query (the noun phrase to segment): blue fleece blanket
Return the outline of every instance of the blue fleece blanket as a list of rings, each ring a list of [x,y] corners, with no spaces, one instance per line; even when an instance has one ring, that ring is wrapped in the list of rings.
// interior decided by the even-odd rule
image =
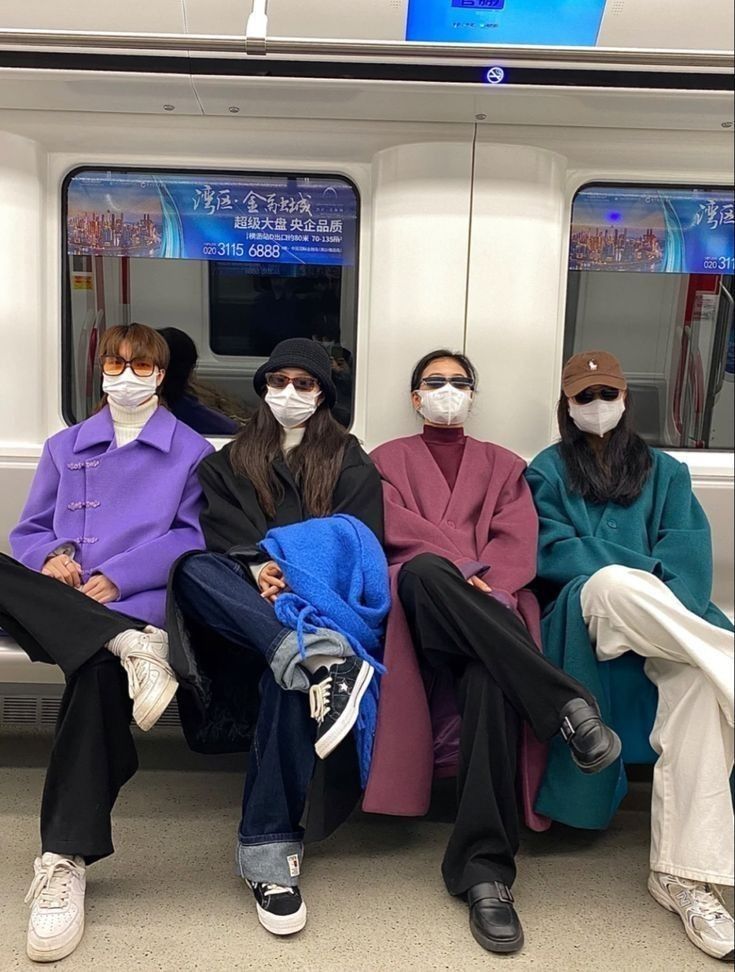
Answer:
[[[369,662],[376,672],[362,700],[355,731],[362,786],[367,784],[377,719],[379,677],[385,670],[381,663],[385,620],[390,606],[390,593],[387,562],[382,547],[372,531],[359,520],[349,515],[339,514],[329,517],[312,519],[269,531],[260,546],[280,567],[290,590],[280,595],[275,602],[275,613],[281,623],[297,632],[299,647],[304,652],[303,633],[328,628],[341,634],[359,657]]]

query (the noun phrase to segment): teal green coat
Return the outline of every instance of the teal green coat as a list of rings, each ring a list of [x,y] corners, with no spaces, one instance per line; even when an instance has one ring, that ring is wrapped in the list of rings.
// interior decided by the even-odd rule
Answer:
[[[613,661],[598,663],[581,613],[580,592],[585,581],[600,568],[616,564],[647,571],[659,577],[689,610],[719,627],[733,629],[728,619],[710,600],[713,568],[710,528],[705,514],[693,493],[688,467],[659,450],[652,450],[653,466],[645,487],[632,506],[593,504],[567,491],[565,469],[556,444],[539,453],[526,472],[540,519],[538,578],[542,607],[542,638],[545,655],[588,687],[599,701],[603,717],[617,730],[623,742],[623,759],[597,775],[582,775],[572,762],[567,748],[559,738],[550,745],[548,767],[535,804],[537,811],[563,823],[582,828],[606,828],[628,788],[622,762],[653,762],[656,757],[648,742],[655,714],[658,691],[643,673],[643,659],[631,652]]]

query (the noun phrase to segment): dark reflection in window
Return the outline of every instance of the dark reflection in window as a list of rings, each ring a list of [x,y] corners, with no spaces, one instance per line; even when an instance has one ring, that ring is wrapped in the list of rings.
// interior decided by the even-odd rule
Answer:
[[[279,341],[292,337],[314,338],[324,344],[332,360],[333,375],[338,394],[333,413],[339,422],[349,428],[351,421],[353,395],[354,353],[349,337],[343,335],[342,321],[347,332],[354,334],[354,309],[341,290],[345,268],[313,265],[248,264],[216,261],[210,264],[210,345],[213,353],[224,356],[247,356],[266,358]]]
[[[195,373],[199,353],[194,342],[183,330],[171,327],[159,329],[168,345],[171,356],[161,389],[163,400],[177,418],[201,434],[212,435],[234,435],[247,416],[237,400],[218,390],[204,381],[198,380]]]

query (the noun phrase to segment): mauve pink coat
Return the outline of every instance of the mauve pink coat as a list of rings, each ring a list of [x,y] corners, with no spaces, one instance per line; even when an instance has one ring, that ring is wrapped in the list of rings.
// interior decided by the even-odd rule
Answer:
[[[370,454],[384,480],[385,546],[390,567],[392,603],[387,625],[384,661],[388,672],[382,679],[376,736],[370,776],[363,800],[364,811],[400,815],[423,815],[428,811],[433,777],[450,773],[452,769],[443,758],[435,768],[435,730],[447,735],[446,695],[439,702],[445,717],[432,727],[432,712],[403,609],[397,595],[397,577],[402,565],[423,552],[446,557],[468,576],[489,565],[484,578],[493,589],[493,594],[521,615],[537,645],[540,641],[538,604],[526,587],[536,574],[538,522],[530,491],[524,478],[525,463],[518,456],[502,447],[468,437],[456,483],[452,491],[419,434],[385,443]],[[525,725],[520,760],[523,809],[527,824],[537,830],[547,829],[548,821],[533,812],[533,804],[545,765],[546,749]]]

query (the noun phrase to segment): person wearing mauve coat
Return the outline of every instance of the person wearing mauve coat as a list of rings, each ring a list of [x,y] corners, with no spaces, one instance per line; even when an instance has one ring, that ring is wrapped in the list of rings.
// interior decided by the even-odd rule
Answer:
[[[12,635],[33,661],[58,664],[67,679],[46,778],[41,809],[41,857],[36,858],[27,946],[28,957],[38,961],[59,960],[75,949],[83,934],[86,866],[112,853],[111,812],[119,790],[138,768],[130,715],[144,731],[151,728],[176,693],[177,681],[167,659],[167,636],[163,626],[167,579],[171,565],[186,551],[204,547],[198,519],[203,499],[195,469],[212,447],[158,403],[157,390],[169,359],[166,344],[151,328],[137,324],[108,330],[99,345],[106,403],[93,417],[53,436],[46,442],[21,519],[9,537],[15,560],[0,554],[0,627]]]
[[[425,685],[446,677],[455,691],[461,720],[457,774],[458,811],[441,869],[448,891],[467,900],[472,934],[489,951],[512,952],[522,948],[523,933],[511,895],[518,841],[516,762],[521,723],[527,722],[541,743],[562,731],[578,768],[594,774],[617,759],[620,740],[601,722],[594,697],[579,683],[551,664],[537,649],[526,623],[534,620],[534,598],[525,588],[534,578],[538,522],[520,458],[504,448],[466,436],[463,429],[478,383],[475,370],[466,356],[441,349],[425,356],[415,367],[410,386],[413,406],[424,418],[423,434],[390,441],[370,454],[383,479],[386,548],[394,597],[388,621],[375,745],[363,809],[374,812],[421,813],[427,810],[433,764],[431,715]]]

